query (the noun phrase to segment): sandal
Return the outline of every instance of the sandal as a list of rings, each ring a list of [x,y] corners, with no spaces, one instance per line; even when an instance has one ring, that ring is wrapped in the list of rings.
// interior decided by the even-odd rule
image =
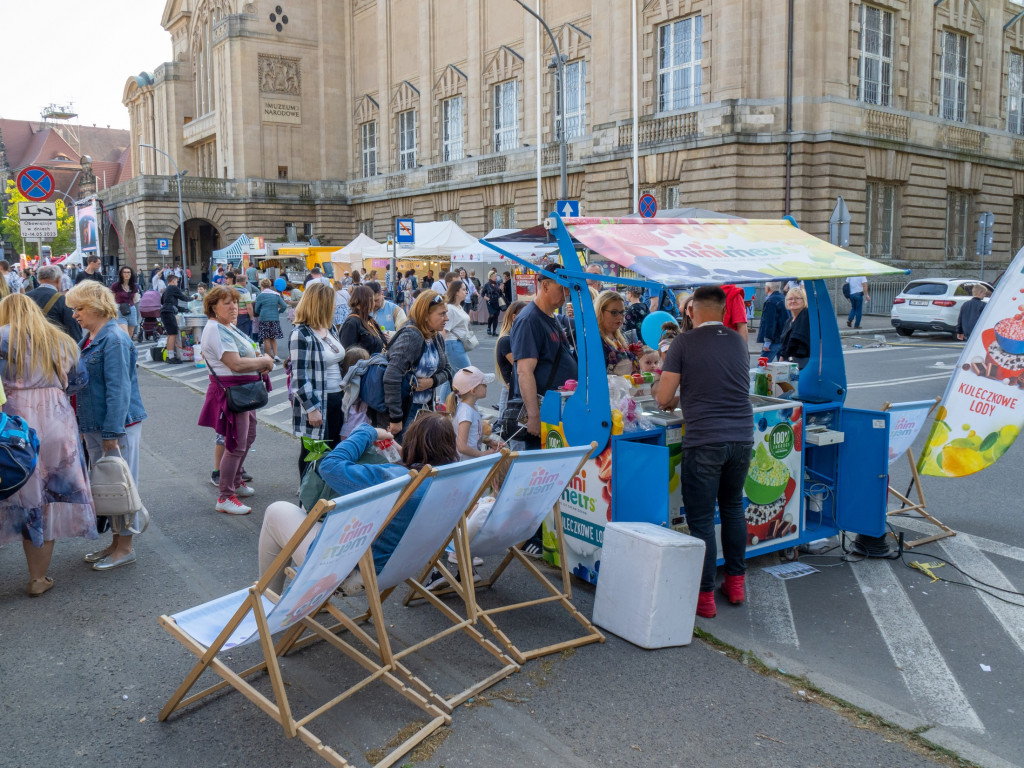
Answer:
[[[50,577],[47,576],[42,579],[33,579],[28,584],[27,591],[28,597],[37,597],[43,594],[52,588],[54,584],[54,580]]]

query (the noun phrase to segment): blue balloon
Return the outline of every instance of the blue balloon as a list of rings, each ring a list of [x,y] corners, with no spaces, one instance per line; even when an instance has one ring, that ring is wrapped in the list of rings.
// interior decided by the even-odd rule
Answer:
[[[664,323],[669,322],[678,323],[675,317],[668,312],[659,310],[648,314],[641,324],[641,338],[648,347],[657,350],[662,332],[661,327]]]
[[[277,291],[283,292],[287,287],[287,283],[284,278],[278,277],[274,282],[274,286]]]

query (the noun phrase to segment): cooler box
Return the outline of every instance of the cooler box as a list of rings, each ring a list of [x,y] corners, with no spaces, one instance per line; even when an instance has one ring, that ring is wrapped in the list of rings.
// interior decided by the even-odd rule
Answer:
[[[593,617],[594,623],[636,645],[648,649],[685,645],[691,642],[705,546],[703,541],[667,528],[649,523],[612,523],[606,525]]]

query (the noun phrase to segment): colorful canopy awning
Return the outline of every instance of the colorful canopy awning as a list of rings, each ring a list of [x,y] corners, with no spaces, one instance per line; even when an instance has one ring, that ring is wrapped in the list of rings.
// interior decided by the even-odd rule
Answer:
[[[864,275],[902,274],[906,271],[862,257],[831,244],[795,227],[782,220],[698,219],[567,218],[562,220],[569,234],[595,252],[654,281],[672,286],[762,282],[787,278],[804,280]]]

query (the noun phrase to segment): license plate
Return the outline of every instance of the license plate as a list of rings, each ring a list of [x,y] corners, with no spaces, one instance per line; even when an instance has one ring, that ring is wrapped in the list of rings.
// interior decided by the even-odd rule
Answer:
[[[910,306],[927,306],[931,303],[927,300],[910,300]]]

